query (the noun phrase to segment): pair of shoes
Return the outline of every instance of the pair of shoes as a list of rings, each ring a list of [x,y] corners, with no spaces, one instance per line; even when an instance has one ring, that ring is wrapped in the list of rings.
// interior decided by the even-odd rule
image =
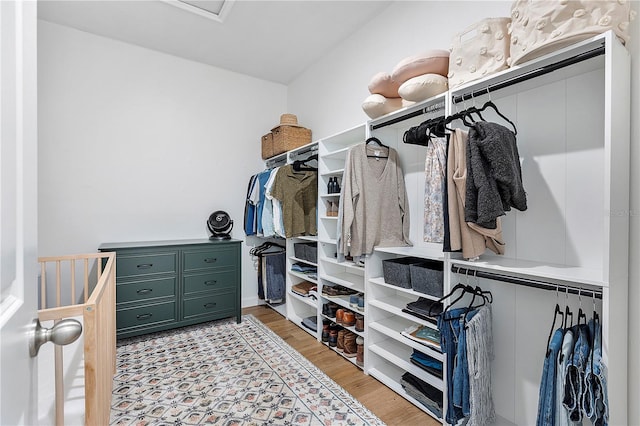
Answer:
[[[322,291],[322,295],[329,298],[350,295],[357,293],[357,291],[340,286],[336,285],[337,286],[323,286]]]
[[[341,353],[346,357],[350,358],[357,355],[357,349],[356,340],[358,336],[354,333],[345,329],[341,329],[343,330],[338,331],[337,335],[336,350]]]
[[[364,339],[360,336],[359,335],[356,339],[356,347],[357,345],[356,352],[356,365],[363,367],[364,365]]]
[[[328,317],[336,318],[336,312],[339,307],[340,306],[332,302],[327,302],[329,303],[324,303],[322,306],[322,314]]]
[[[343,326],[348,327],[354,326],[356,323],[356,319],[355,315],[352,311],[346,310],[345,310],[343,314],[342,323]]]

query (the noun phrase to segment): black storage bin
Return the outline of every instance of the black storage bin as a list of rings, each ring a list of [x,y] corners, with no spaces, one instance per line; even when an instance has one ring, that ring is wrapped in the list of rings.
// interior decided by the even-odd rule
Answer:
[[[420,263],[410,264],[410,270],[412,289],[418,292],[438,297],[443,297],[443,262],[432,260],[422,260]]]
[[[410,265],[423,261],[423,259],[414,257],[404,257],[392,259],[383,260],[382,264],[383,268],[383,274],[385,282],[389,284],[408,289],[412,287],[411,280]]]

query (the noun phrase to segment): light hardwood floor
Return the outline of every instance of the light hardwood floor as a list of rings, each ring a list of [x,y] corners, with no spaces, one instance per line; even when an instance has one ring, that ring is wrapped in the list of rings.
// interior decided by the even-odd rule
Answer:
[[[336,382],[388,425],[409,426],[420,425],[433,426],[441,424],[372,377],[364,374],[361,370],[315,339],[308,333],[289,321],[271,308],[264,306],[257,306],[242,309],[243,314],[251,314],[263,323]]]

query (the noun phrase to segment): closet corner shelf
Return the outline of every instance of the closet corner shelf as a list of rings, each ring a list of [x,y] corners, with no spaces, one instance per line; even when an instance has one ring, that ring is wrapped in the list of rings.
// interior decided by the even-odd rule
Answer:
[[[428,408],[418,401],[406,393],[406,392],[399,383],[399,382],[393,379],[378,369],[374,368],[368,369],[368,374],[369,374],[377,379],[395,392],[403,397],[412,403],[420,409],[438,421],[442,422],[442,418],[438,417],[435,413],[431,412]]]
[[[436,301],[440,299],[440,297],[418,292],[411,289],[399,287],[385,282],[383,277],[377,277],[375,278],[370,278],[369,282],[374,284],[396,290],[411,296],[417,297],[421,297],[432,300]]]
[[[602,269],[553,264],[548,262],[542,262],[504,258],[495,256],[489,260],[467,261],[460,259],[451,259],[451,264],[460,267],[479,270],[532,279],[545,279],[553,281],[555,280],[564,282],[584,284],[599,287],[608,287],[609,283],[605,281],[604,274]]]

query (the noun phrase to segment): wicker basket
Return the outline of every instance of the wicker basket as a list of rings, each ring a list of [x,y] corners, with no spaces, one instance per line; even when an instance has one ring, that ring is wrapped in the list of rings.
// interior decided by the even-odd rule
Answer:
[[[273,135],[270,131],[268,134],[262,136],[261,140],[262,154],[262,160],[270,158],[274,156],[273,141]]]
[[[273,141],[273,155],[277,155],[307,144],[311,142],[311,130],[303,127],[281,125],[272,129]]]

